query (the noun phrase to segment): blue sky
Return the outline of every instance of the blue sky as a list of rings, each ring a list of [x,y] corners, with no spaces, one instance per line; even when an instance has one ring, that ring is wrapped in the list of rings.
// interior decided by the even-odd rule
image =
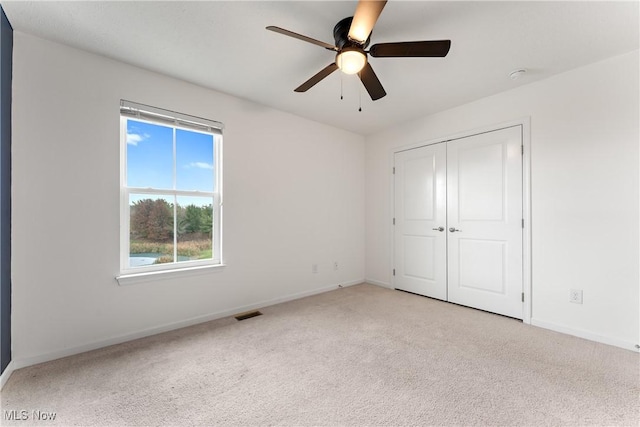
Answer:
[[[133,120],[127,120],[127,186],[134,187],[168,189],[173,189],[173,130],[169,127]],[[176,129],[176,189],[183,190],[213,192],[215,187],[213,137],[214,136],[186,130]],[[198,205],[211,203],[203,203],[206,199],[197,198]]]

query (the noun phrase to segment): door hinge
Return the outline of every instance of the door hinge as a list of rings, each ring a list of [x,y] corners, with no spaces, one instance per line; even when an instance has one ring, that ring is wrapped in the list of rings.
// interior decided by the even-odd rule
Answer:
[[[395,276],[395,269],[393,269],[393,276]]]
[[[524,147],[525,146],[521,145],[521,154],[524,155]]]
[[[524,229],[525,228],[524,219],[522,219],[522,228]]]
[[[395,174],[395,167],[393,167],[392,170],[392,174]]]
[[[521,301],[524,302],[525,300],[525,296],[524,291],[521,295]]]
[[[392,220],[393,225],[395,225],[395,218],[393,218],[393,222]]]

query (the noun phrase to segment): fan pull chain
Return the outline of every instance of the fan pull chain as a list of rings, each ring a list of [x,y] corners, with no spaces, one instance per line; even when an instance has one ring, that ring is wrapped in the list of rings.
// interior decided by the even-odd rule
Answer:
[[[343,100],[343,73],[340,73],[340,99]]]
[[[361,112],[362,110],[362,104],[361,100],[362,90],[360,87],[359,94],[359,107],[358,111]]]

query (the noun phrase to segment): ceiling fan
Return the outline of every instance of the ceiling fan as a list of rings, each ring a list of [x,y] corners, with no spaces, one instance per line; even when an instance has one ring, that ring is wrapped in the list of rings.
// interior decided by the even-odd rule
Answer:
[[[347,74],[357,74],[371,97],[374,101],[385,96],[386,92],[372,68],[367,59],[367,55],[377,58],[394,57],[444,57],[448,54],[451,44],[451,40],[418,41],[375,44],[365,51],[370,42],[371,32],[387,1],[380,1],[360,0],[353,17],[344,18],[335,25],[333,32],[335,46],[276,26],[268,26],[266,29],[314,44],[336,52],[335,61],[320,71],[294,90],[296,92],[305,92],[338,69]]]

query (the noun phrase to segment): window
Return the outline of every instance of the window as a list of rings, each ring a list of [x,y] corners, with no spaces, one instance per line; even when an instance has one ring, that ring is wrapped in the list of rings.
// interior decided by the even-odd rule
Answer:
[[[222,127],[220,123],[122,100],[120,110],[121,126],[121,275],[173,270],[222,264],[221,249],[221,179]]]

